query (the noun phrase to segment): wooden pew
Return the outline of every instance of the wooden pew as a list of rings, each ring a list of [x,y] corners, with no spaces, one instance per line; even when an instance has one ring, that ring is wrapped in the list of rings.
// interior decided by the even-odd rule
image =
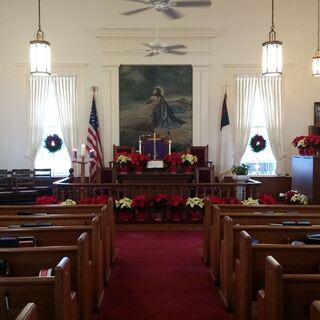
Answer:
[[[75,293],[70,290],[70,262],[68,258],[64,257],[55,268],[55,275],[52,277],[40,277],[36,276],[32,277],[6,277],[0,278],[0,299],[2,303],[0,305],[0,319],[6,319],[7,314],[9,319],[16,317],[19,312],[29,301],[33,301],[38,306],[38,314],[39,320],[74,320],[78,319],[77,308],[77,298]],[[10,309],[8,315],[4,302],[7,296]]]
[[[96,216],[93,220],[92,226],[60,226],[48,227],[26,228],[13,229],[7,228],[0,228],[0,237],[6,236],[9,237],[30,236],[34,236],[37,240],[39,246],[70,245],[75,245],[78,238],[83,232],[88,233],[89,239],[89,250],[90,258],[92,261],[93,283],[94,303],[95,310],[98,311],[102,302],[104,291],[103,284],[104,286],[103,273],[103,263],[102,242],[100,238],[100,234],[99,217]]]
[[[309,319],[314,320],[320,320],[320,301],[318,300],[316,301],[314,301],[311,306],[311,318]]]
[[[221,237],[222,239],[221,230],[217,226],[221,225],[220,221],[224,219],[224,216],[232,214],[245,214],[257,212],[266,213],[270,211],[280,213],[294,212],[306,214],[320,213],[320,206],[318,205],[279,205],[263,205],[255,206],[233,205],[218,205],[207,202],[205,204],[205,212],[203,226],[203,259],[207,266],[212,265],[211,257],[212,259],[213,251],[217,254],[218,259],[214,261],[219,261],[220,245]],[[216,282],[219,283],[219,262],[216,268],[217,272],[216,276],[217,276]]]
[[[271,256],[267,256],[265,263],[265,281],[264,290],[259,290],[258,303],[258,316],[257,320],[303,320],[310,319],[310,307],[313,300],[317,299],[320,295],[320,274],[285,274],[281,265]]]
[[[249,213],[244,212],[240,213],[222,213],[213,217],[216,221],[211,228],[210,239],[210,259],[211,263],[210,268],[210,272],[216,286],[220,284],[220,263],[221,245],[224,235],[224,219],[220,219],[227,216],[231,218],[234,224],[240,224],[247,225],[251,224],[256,225],[261,224],[276,223],[280,223],[283,221],[298,221],[305,220],[309,221],[314,224],[320,224],[320,213],[316,213],[312,214],[307,212],[299,214],[295,213]]]
[[[89,259],[89,239],[87,233],[82,233],[77,240],[77,245],[69,246],[51,246],[35,247],[13,248],[0,248],[0,257],[10,263],[10,270],[12,275],[16,277],[24,277],[37,275],[41,269],[47,269],[54,266],[66,255],[70,261],[70,267],[71,289],[77,293],[80,319],[87,320],[92,319],[92,303],[93,299],[92,286],[92,271],[91,262]]]
[[[237,259],[235,268],[236,272],[235,296],[236,312],[236,316],[237,320],[244,320],[251,319],[252,312],[251,305],[252,301],[255,301],[259,290],[264,287],[264,270],[265,260],[268,255],[272,255],[283,267],[285,273],[314,273],[318,272],[318,266],[320,254],[320,245],[301,245],[279,244],[252,244],[253,238],[245,231],[240,231],[240,246],[239,259]]]
[[[28,303],[19,314],[15,319],[16,320],[38,320],[38,314],[36,305],[33,303]]]
[[[291,240],[298,240],[303,241],[305,234],[312,233],[316,233],[320,232],[320,225],[316,225],[307,227],[281,226],[257,225],[234,225],[232,219],[229,217],[225,217],[225,221],[224,238],[221,253],[221,287],[220,292],[227,309],[233,309],[234,305],[234,286],[233,284],[234,268],[235,259],[239,258],[239,249],[240,245],[239,240],[241,231],[245,230],[253,237],[263,243],[276,244],[287,244]]]

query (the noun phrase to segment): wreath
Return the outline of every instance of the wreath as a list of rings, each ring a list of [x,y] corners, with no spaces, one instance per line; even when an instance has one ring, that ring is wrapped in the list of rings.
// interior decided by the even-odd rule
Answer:
[[[262,135],[259,135],[257,134],[253,136],[250,141],[250,145],[252,149],[252,151],[258,153],[266,148],[266,141]]]
[[[44,146],[49,152],[54,153],[60,150],[62,146],[63,142],[61,138],[56,134],[52,134],[54,135],[48,135],[44,141],[45,145]]]

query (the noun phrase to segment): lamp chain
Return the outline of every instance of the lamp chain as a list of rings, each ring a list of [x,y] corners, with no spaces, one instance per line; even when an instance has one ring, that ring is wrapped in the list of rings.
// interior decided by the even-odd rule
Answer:
[[[320,7],[319,3],[320,1],[318,0],[318,52],[320,48],[319,42],[320,44]]]
[[[274,22],[274,0],[272,0],[272,22],[271,29],[273,32],[275,27]]]
[[[38,27],[40,31],[41,29],[41,17],[40,12],[41,14],[40,7],[40,0],[38,0]]]

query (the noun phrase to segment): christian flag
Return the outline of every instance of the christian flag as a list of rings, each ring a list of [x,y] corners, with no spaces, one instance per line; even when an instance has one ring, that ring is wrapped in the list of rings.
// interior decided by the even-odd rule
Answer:
[[[96,182],[97,174],[97,167],[103,166],[103,155],[101,145],[99,130],[99,126],[97,113],[95,101],[95,96],[93,96],[90,116],[87,137],[86,147],[90,155],[90,183]]]
[[[227,96],[225,93],[222,107],[221,118],[220,134],[221,138],[220,159],[220,175],[224,175],[225,174],[232,169],[233,161],[233,148],[232,131],[230,123],[229,118],[227,107]]]

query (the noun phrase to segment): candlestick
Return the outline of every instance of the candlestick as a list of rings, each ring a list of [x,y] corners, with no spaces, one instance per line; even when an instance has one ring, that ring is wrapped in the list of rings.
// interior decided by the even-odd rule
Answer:
[[[81,156],[85,156],[86,150],[85,144],[82,144],[81,147]]]
[[[171,147],[172,143],[171,138],[168,143],[169,143],[168,148],[168,152],[170,156],[171,154]]]

